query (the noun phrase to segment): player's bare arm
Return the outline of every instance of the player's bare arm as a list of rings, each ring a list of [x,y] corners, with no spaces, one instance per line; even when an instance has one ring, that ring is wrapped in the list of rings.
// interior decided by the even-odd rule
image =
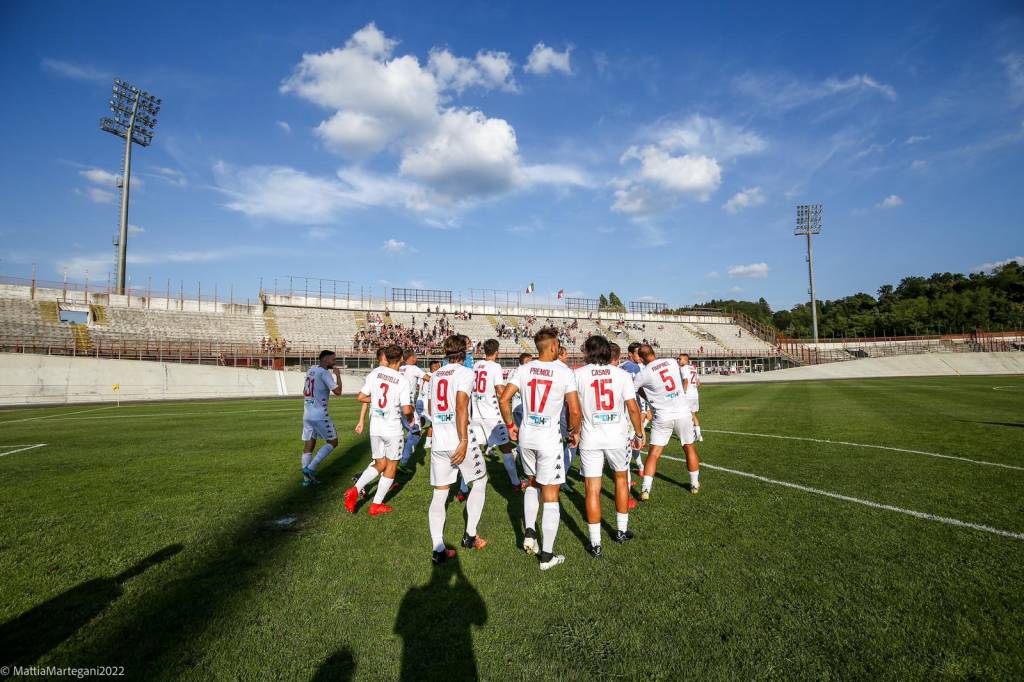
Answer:
[[[575,447],[579,442],[582,419],[582,414],[578,392],[575,390],[565,395],[565,400],[567,408],[570,446]]]
[[[631,445],[632,449],[637,450],[641,449],[645,443],[645,435],[643,427],[643,416],[635,399],[626,399],[625,405],[635,434]]]
[[[451,456],[451,462],[456,465],[460,464],[465,458],[467,453],[469,440],[468,432],[469,414],[469,395],[463,392],[459,391],[456,396],[456,425],[459,438],[459,444]]]
[[[333,395],[337,396],[341,396],[342,392],[342,382],[339,368],[333,368],[333,374],[335,378],[336,383],[336,387],[332,391]]]
[[[364,428],[365,418],[368,411],[368,400],[361,405],[360,415],[357,423],[354,429],[355,433],[360,434],[363,432]]]
[[[518,428],[514,422],[511,405],[512,398],[518,391],[518,387],[511,383],[506,383],[502,392],[499,398],[499,408],[501,415],[509,434],[510,439],[514,441],[518,441]]]

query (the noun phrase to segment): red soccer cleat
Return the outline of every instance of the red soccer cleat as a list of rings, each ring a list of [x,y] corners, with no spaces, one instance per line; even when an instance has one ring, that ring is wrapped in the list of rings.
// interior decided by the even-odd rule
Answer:
[[[456,496],[456,500],[461,503],[465,502],[466,498],[467,500],[468,495],[460,491]]]
[[[356,506],[360,497],[360,494],[357,488],[353,487],[346,490],[344,498],[344,506],[349,513],[356,513]]]
[[[393,507],[384,504],[372,503],[371,504],[369,509],[369,513],[371,516],[375,516],[387,513],[393,511]]]
[[[519,487],[519,491],[524,491],[528,488],[530,487],[528,482],[526,481],[521,481]]]
[[[628,501],[628,509],[632,510],[633,509],[637,507],[637,501],[631,497],[630,497]]]

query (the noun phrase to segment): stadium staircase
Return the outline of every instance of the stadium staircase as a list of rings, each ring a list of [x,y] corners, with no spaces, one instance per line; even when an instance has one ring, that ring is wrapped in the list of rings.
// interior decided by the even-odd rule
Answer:
[[[77,353],[91,353],[94,349],[88,324],[73,324],[72,329],[74,337],[75,349]]]
[[[391,315],[389,311],[385,311],[382,317],[384,324],[389,325],[394,325],[395,322]]]
[[[361,311],[355,311],[354,314],[355,323],[357,331],[365,331],[368,329],[367,318],[366,313]]]
[[[523,351],[531,353],[535,351],[529,345],[524,337],[520,334],[519,341],[519,345]],[[514,327],[518,327],[519,323],[518,319],[503,316],[502,321],[506,326]]]
[[[104,306],[96,304],[92,304],[89,306],[91,322],[95,325],[106,325],[108,321],[106,310]]]
[[[274,340],[282,338],[273,309],[268,308],[264,310],[263,315],[267,338]]]
[[[38,305],[40,316],[43,322],[54,324],[60,324],[58,305],[55,301],[39,301]]]
[[[717,336],[705,328],[697,324],[692,325],[701,333],[700,335],[706,338],[719,346],[723,349],[731,353],[735,352],[736,349],[731,345],[727,343],[719,336]]]

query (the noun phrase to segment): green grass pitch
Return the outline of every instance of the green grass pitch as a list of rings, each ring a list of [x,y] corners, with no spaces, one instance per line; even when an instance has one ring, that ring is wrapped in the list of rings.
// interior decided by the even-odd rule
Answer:
[[[516,546],[522,531],[520,494],[512,491],[499,461],[493,459],[481,534],[492,542],[483,552],[462,551],[450,569],[432,570],[426,516],[431,491],[422,465],[391,499],[397,511],[381,518],[343,512],[341,493],[369,460],[368,439],[351,433],[357,408],[354,398],[331,399],[342,442],[322,468],[323,486],[303,490],[298,472],[301,402],[293,399],[7,410],[0,413],[0,460],[0,665],[123,666],[132,679],[501,679],[1024,678],[1024,377],[979,377],[705,386],[700,399],[705,441],[701,495],[688,494],[684,463],[663,460],[651,500],[630,515],[638,539],[622,547],[606,541],[604,560],[586,555],[580,493],[562,497],[563,519],[556,546],[569,561],[546,574]],[[451,500],[445,537],[456,544],[464,528],[462,505]],[[604,498],[605,517],[614,523],[612,502]],[[853,443],[918,451],[856,447]],[[667,454],[682,456],[675,441]]]

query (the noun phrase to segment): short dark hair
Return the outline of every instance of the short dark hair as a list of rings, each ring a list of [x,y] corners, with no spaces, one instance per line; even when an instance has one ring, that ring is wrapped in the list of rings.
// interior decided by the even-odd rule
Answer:
[[[466,345],[467,337],[460,334],[454,334],[447,337],[443,343],[443,350],[447,359],[451,362],[464,362],[466,355]]]
[[[590,364],[605,365],[610,363],[611,357],[611,350],[609,340],[605,337],[600,335],[596,335],[588,338],[584,343],[583,348],[587,363]]]
[[[690,355],[687,353],[681,353],[680,352],[679,357],[685,357],[687,361],[687,363],[690,359]]]
[[[528,359],[533,359],[533,354],[528,352],[522,352],[519,356],[519,361],[520,365],[525,364]]]
[[[322,350],[319,354],[319,360],[323,361],[322,360],[327,357],[336,355],[334,351],[328,350],[324,349],[326,350]]]
[[[652,346],[649,344],[640,344],[637,352],[642,359],[646,362],[653,360],[656,356]]]
[[[631,342],[627,347],[627,353],[631,354],[638,351],[642,344],[638,342]]]
[[[403,355],[402,349],[398,345],[392,344],[383,348],[383,353],[388,362],[391,363],[402,359]]]
[[[405,350],[402,356],[403,361],[407,361],[410,358],[416,355],[416,351],[410,348]]]
[[[552,340],[557,341],[558,339],[558,330],[553,327],[543,327],[534,336],[534,342],[539,352],[547,348]]]
[[[621,348],[617,343],[613,342],[609,342],[610,353],[612,362],[616,361],[620,357],[621,353]]]
[[[441,362],[440,361],[435,359],[431,361],[429,366],[432,370],[435,366],[440,366]]]
[[[495,339],[487,339],[483,344],[483,349],[485,356],[493,355],[498,352],[500,346],[499,342]]]
[[[376,352],[376,358],[378,362],[383,358],[385,357],[385,350],[383,347],[379,347]]]

